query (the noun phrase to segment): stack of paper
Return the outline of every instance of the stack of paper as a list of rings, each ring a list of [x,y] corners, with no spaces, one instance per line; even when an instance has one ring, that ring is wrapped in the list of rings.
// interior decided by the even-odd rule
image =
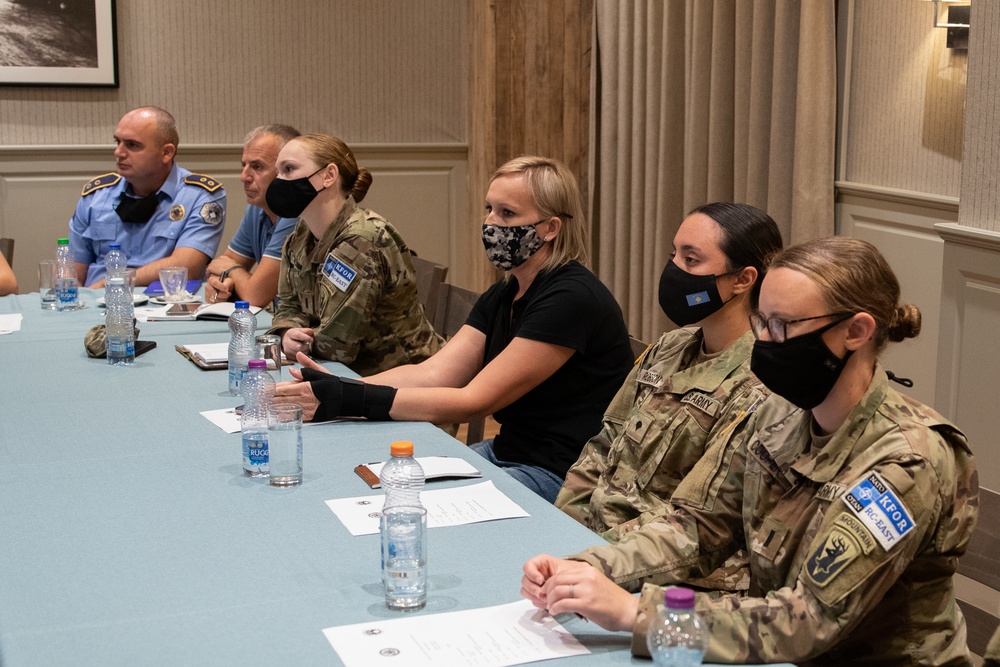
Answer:
[[[200,344],[186,345],[182,346],[191,354],[207,364],[211,364],[224,362],[228,362],[228,341],[222,343]]]

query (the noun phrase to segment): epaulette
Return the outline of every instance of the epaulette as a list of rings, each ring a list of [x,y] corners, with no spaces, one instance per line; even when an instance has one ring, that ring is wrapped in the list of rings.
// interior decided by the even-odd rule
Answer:
[[[222,187],[222,183],[212,177],[205,175],[193,173],[184,178],[184,182],[187,184],[200,186],[210,192],[214,192]]]
[[[116,173],[108,173],[97,177],[88,182],[83,188],[82,191],[81,196],[86,196],[97,190],[117,184],[121,180],[121,175]]]

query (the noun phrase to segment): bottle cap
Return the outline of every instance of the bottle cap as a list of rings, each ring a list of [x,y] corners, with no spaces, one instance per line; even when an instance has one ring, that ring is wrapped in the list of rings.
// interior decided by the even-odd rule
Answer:
[[[249,309],[249,302],[245,301],[238,301],[236,302],[235,303],[235,308],[238,309]]]
[[[412,456],[414,449],[413,443],[409,441],[396,441],[391,444],[391,455],[395,457],[404,456]]]
[[[693,590],[681,587],[675,587],[667,590],[664,595],[664,603],[667,608],[676,609],[694,609],[695,605],[695,596]]]
[[[253,359],[248,362],[248,370],[261,369],[266,369],[267,365],[266,360],[262,359]]]
[[[121,250],[121,245],[122,244],[113,242],[109,244],[109,250]]]
[[[69,245],[69,239],[67,238],[59,238],[57,241],[57,245]]]

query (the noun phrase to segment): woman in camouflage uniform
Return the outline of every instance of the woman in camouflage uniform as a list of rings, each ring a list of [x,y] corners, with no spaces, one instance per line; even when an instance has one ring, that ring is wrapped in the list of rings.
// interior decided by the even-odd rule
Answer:
[[[674,237],[672,255],[661,276],[658,293],[661,308],[679,328],[663,334],[638,361],[605,413],[602,431],[589,441],[579,459],[569,471],[555,505],[613,544],[669,508],[669,499],[679,483],[704,455],[720,455],[730,443],[746,439],[754,410],[768,393],[750,370],[750,355],[754,340],[748,316],[755,309],[767,259],[782,248],[781,234],[773,220],[763,211],[750,205],[718,202],[698,207],[686,217]],[[747,590],[749,579],[746,551],[741,549],[715,572],[697,584],[703,589],[732,591]],[[715,502],[707,492],[704,503]]]
[[[268,207],[279,217],[300,219],[283,246],[278,289],[279,303],[269,333],[281,335],[283,354],[292,359],[300,352],[343,363],[363,376],[402,365],[422,362],[440,349],[444,342],[427,320],[417,296],[415,276],[410,250],[394,227],[379,215],[359,206],[373,180],[367,169],[359,168],[351,151],[340,139],[329,135],[315,134],[293,138],[281,149],[276,162],[277,175],[266,192]]]
[[[633,631],[633,652],[646,653],[644,631],[662,593],[659,584],[681,583],[709,572],[740,545],[750,552],[750,598],[698,596],[697,605],[709,628],[708,662],[790,661],[802,665],[969,665],[965,623],[954,596],[951,578],[972,534],[978,510],[977,473],[965,436],[935,411],[891,389],[876,355],[886,343],[917,335],[921,316],[914,305],[898,305],[899,283],[876,248],[860,240],[836,236],[783,250],[770,266],[752,324],[757,337],[751,367],[774,394],[759,409],[753,437],[743,446],[729,448],[729,457],[691,475],[717,483],[716,507],[707,510],[690,501],[686,478],[676,490],[673,512],[661,518],[655,530],[637,531],[636,543],[597,547],[565,560],[540,555],[525,564],[521,593],[552,613],[577,612],[607,628]],[[625,591],[643,589],[638,599]]]

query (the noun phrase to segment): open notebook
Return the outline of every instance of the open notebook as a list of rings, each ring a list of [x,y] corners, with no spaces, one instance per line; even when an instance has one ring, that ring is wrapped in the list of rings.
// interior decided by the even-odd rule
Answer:
[[[235,310],[235,303],[229,302],[221,303],[180,303],[172,304],[159,308],[148,309],[146,317],[147,321],[180,321],[205,320],[226,321]],[[258,307],[251,306],[250,311],[255,314],[259,313],[262,309]]]

